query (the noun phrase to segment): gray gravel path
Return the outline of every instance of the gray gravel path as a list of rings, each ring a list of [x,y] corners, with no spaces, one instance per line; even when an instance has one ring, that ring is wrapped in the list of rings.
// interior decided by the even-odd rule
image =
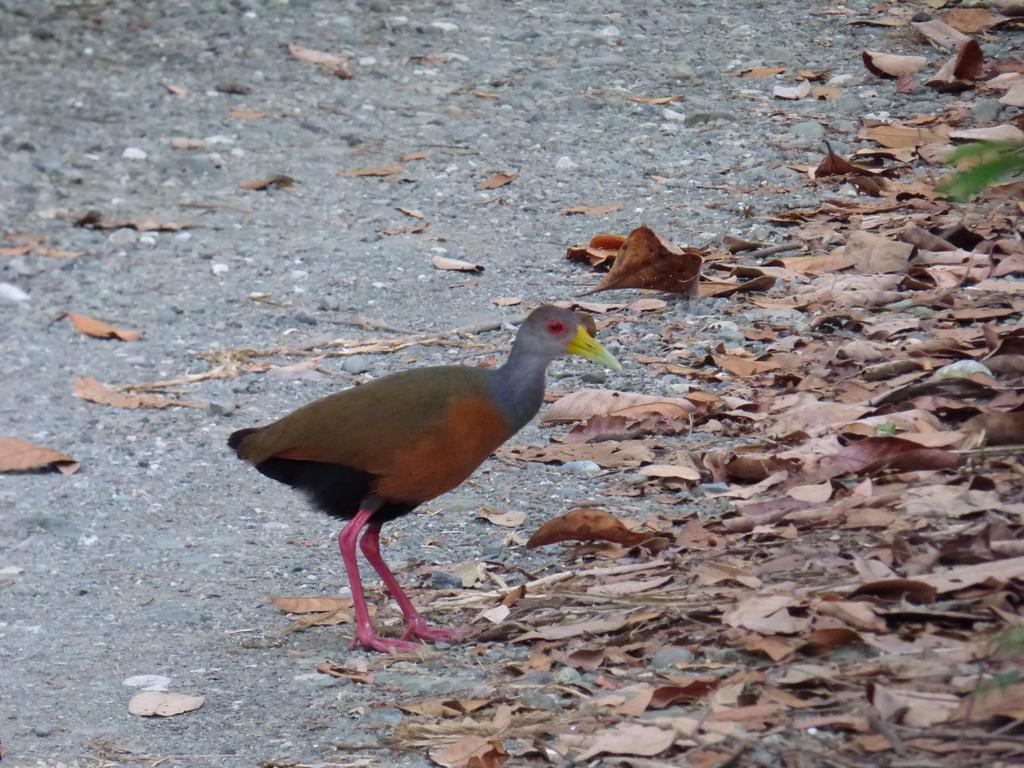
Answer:
[[[20,301],[0,296],[0,432],[66,451],[83,463],[78,474],[0,475],[0,732],[13,765],[135,764],[252,766],[266,760],[397,766],[427,765],[418,752],[381,751],[387,728],[401,717],[394,698],[472,690],[486,681],[486,665],[524,654],[523,649],[497,643],[480,659],[455,649],[430,662],[393,664],[366,687],[315,674],[318,661],[346,658],[347,630],[341,626],[291,634],[265,595],[336,593],[345,583],[331,522],[229,456],[225,436],[358,380],[415,364],[478,359],[505,348],[524,307],[573,296],[598,277],[564,260],[564,248],[599,231],[627,231],[643,222],[682,245],[718,243],[724,235],[779,241],[786,237],[755,217],[818,199],[782,162],[815,162],[824,135],[841,151],[852,143],[860,114],[891,110],[895,90],[864,73],[857,51],[873,44],[895,51],[909,43],[885,30],[848,25],[824,0],[680,0],[599,6],[586,2],[214,2],[0,2],[0,229],[49,236],[51,247],[86,252],[75,259],[0,257],[0,279],[28,295]],[[580,502],[600,502],[603,483],[561,469],[491,461],[466,485],[392,528],[385,553],[409,580],[416,567],[487,556],[535,569],[557,556],[510,546],[471,514],[482,505],[527,512],[526,530]],[[482,347],[412,347],[401,352],[324,360],[324,372],[247,374],[188,386],[185,396],[213,403],[213,409],[122,410],[73,399],[72,383],[83,374],[117,385],[208,371],[207,351],[388,335],[350,325],[362,317],[420,333],[494,320],[507,324],[478,338]],[[659,325],[690,316],[696,337],[708,338],[714,307],[672,304],[663,316],[629,318],[618,328],[626,370],[604,384],[644,392],[671,392],[678,380],[648,376],[632,356],[660,352]],[[773,102],[770,79],[729,78],[732,69],[775,64],[845,76],[845,97],[829,102]],[[168,676],[173,690],[207,697],[200,711],[164,721],[131,717],[125,680],[144,673]],[[146,331],[140,343],[84,339],[56,316],[68,309]],[[92,209],[108,217],[194,223],[177,233],[75,228],[74,217]],[[351,54],[352,80],[340,80],[288,55],[286,43]],[[338,176],[340,170],[391,163],[416,150],[429,156],[407,162],[401,180]],[[555,386],[566,391],[606,377],[580,362],[561,362],[554,367]],[[925,89],[899,99],[905,113],[935,111],[948,98]],[[433,269],[434,253],[482,263],[479,276]],[[238,184],[281,174],[297,180],[290,189],[243,191]],[[558,214],[565,206],[614,204],[622,209],[598,219]],[[381,235],[417,223],[396,208],[420,210],[431,227],[421,234]],[[475,187],[496,170],[520,174],[513,184],[489,191]],[[685,97],[668,107],[632,103],[629,95]],[[174,149],[173,137],[204,140],[202,149]],[[541,441],[550,431],[531,426],[516,442]],[[260,120],[229,117],[233,107],[267,113]],[[519,295],[524,305],[499,309],[493,298]],[[865,12],[873,2],[853,0],[846,7]]]

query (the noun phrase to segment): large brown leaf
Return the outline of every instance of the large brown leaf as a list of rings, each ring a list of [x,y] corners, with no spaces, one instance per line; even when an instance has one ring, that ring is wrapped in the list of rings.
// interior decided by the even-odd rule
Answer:
[[[596,416],[620,416],[638,419],[650,415],[657,415],[669,418],[682,418],[698,409],[692,402],[684,398],[670,397],[661,397],[613,390],[585,389],[560,398],[548,409],[543,418],[544,423],[565,423],[584,420]]]
[[[885,468],[903,471],[932,470],[950,469],[959,466],[963,459],[958,455],[943,449],[924,447],[910,440],[897,437],[868,437],[845,447],[833,457],[838,465],[843,471],[853,473],[863,473]]]
[[[611,270],[598,287],[582,294],[587,295],[604,291],[623,288],[639,288],[663,291],[693,297],[698,296],[698,285],[703,258],[699,249],[682,249],[664,241],[645,225],[631,232],[618,252]]]
[[[629,530],[623,523],[610,513],[604,510],[593,508],[578,508],[545,523],[530,537],[526,547],[531,548],[567,541],[606,541],[631,546],[644,542],[660,534],[652,533],[643,533]]]
[[[115,339],[123,341],[135,341],[142,338],[142,332],[124,330],[113,326],[101,320],[73,312],[69,312],[65,315],[75,328],[81,333],[98,339]]]
[[[78,461],[62,453],[46,448],[34,445],[16,438],[0,437],[0,472],[8,472],[32,470],[47,467],[54,468],[64,474],[69,475],[77,471],[80,466]]]

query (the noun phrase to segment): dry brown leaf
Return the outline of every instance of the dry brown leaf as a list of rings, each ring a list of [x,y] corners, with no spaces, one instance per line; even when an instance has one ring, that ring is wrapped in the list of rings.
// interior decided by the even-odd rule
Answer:
[[[986,445],[1014,445],[1024,442],[1024,412],[1017,411],[1015,412],[995,412],[976,415],[966,421],[961,428],[964,432],[980,432],[984,434]]]
[[[1024,719],[1024,682],[1005,685],[989,685],[982,687],[962,701],[954,716],[956,720],[980,721],[996,716],[1008,718],[1019,722]]]
[[[775,276],[764,274],[742,282],[726,282],[706,280],[699,282],[699,295],[703,298],[724,298],[735,294],[770,290],[775,284],[776,280]]]
[[[341,171],[337,175],[344,177],[385,177],[400,173],[405,170],[404,164],[396,162],[381,166],[363,167]]]
[[[194,226],[194,221],[174,222],[160,222],[150,218],[142,217],[134,219],[109,219],[97,211],[89,211],[75,220],[76,226],[92,229],[110,229],[131,228],[140,231],[179,231]]]
[[[889,54],[865,50],[862,54],[862,59],[867,69],[877,76],[884,77],[898,78],[902,75],[911,76],[927,65],[927,59],[922,56],[908,56]]]
[[[969,588],[982,583],[1005,584],[1010,580],[1024,578],[1024,556],[970,565],[960,566],[937,573],[915,577],[915,581],[922,583],[934,588],[938,594],[943,594]]]
[[[276,188],[284,189],[292,187],[296,182],[294,178],[286,175],[275,175],[275,176],[263,179],[249,181],[240,183],[239,188],[247,190],[265,190],[271,187]]]
[[[111,389],[94,378],[82,376],[76,379],[73,392],[75,397],[99,404],[128,409],[148,408],[161,409],[172,407],[187,407],[207,410],[209,406],[206,402],[186,400],[175,400],[152,394],[124,394]]]
[[[185,88],[179,85],[167,83],[162,83],[163,87],[171,94],[178,97],[183,97],[188,94],[188,90]]]
[[[307,48],[288,42],[288,49],[292,56],[301,61],[317,65],[325,72],[336,77],[344,79],[351,79],[354,75],[350,72],[347,55],[329,53]]]
[[[797,500],[813,504],[818,504],[826,502],[831,498],[833,491],[831,480],[827,480],[819,484],[803,485],[790,488],[788,492],[791,497]]]
[[[776,85],[773,89],[773,97],[786,100],[801,100],[810,94],[811,90],[811,86],[809,80],[802,80],[799,84],[792,86]]]
[[[0,472],[15,472],[39,469],[46,467],[54,468],[66,475],[72,474],[80,468],[80,462],[62,453],[46,448],[34,445],[16,438],[6,437],[0,437]]]
[[[516,638],[517,642],[537,639],[553,641],[588,635],[596,635],[614,632],[631,624],[640,623],[660,615],[660,611],[637,613],[636,614],[616,613],[606,614],[596,618],[576,623],[556,625],[546,625],[528,632],[521,636]]]
[[[698,284],[703,258],[699,249],[681,249],[664,241],[645,225],[632,231],[622,245],[608,274],[596,288],[581,294],[588,295],[608,290],[627,288],[639,288],[657,290],[693,297],[697,296],[699,291]]]
[[[730,76],[744,78],[757,78],[777,75],[785,72],[785,67],[755,67],[752,68],[736,70],[729,73]]]
[[[926,85],[944,92],[959,92],[972,87],[971,81],[979,78],[983,71],[983,54],[980,46],[975,40],[968,40],[961,45],[956,55],[944,64],[935,75],[926,81]]]
[[[868,700],[872,703],[884,720],[901,723],[905,725],[920,728],[931,727],[954,719],[961,702],[957,696],[945,693],[900,689],[872,682],[868,684]]]
[[[137,341],[143,337],[143,332],[129,331],[117,328],[103,321],[79,313],[69,312],[65,315],[75,328],[81,333],[99,339],[115,339],[123,341]]]
[[[353,663],[354,665],[350,667],[334,664],[328,661],[322,662],[316,666],[316,671],[334,678],[340,678],[352,680],[354,682],[367,684],[372,683],[374,677],[373,673],[368,671],[368,666],[365,661],[360,660]]]
[[[170,692],[144,691],[132,697],[128,705],[128,712],[134,716],[151,717],[170,717],[196,710],[203,706],[205,698],[201,696],[191,696],[183,694]]]
[[[641,441],[635,440],[622,441],[555,445],[541,447],[531,446],[503,446],[495,453],[500,457],[514,460],[564,464],[573,461],[592,461],[605,468],[634,468],[651,461],[654,456],[653,450]]]
[[[656,97],[632,95],[624,94],[624,98],[628,100],[636,103],[659,106],[662,106],[683,100],[683,96],[679,95],[663,97]]]
[[[244,107],[233,107],[227,110],[227,117],[233,119],[254,121],[268,117],[270,113],[264,111],[252,109]]]
[[[642,476],[674,480],[679,480],[690,483],[700,483],[701,475],[698,469],[692,463],[688,465],[678,464],[653,464],[641,468],[638,473]]]
[[[853,264],[860,272],[869,274],[882,273],[902,273],[907,271],[909,260],[914,250],[914,246],[908,243],[897,241],[865,231],[857,231],[852,234],[844,247],[843,255],[853,260]]]
[[[849,174],[873,176],[883,172],[878,170],[855,164],[836,154],[832,151],[830,146],[826,145],[828,150],[826,155],[812,173],[812,178],[822,178],[830,176],[845,175]]]
[[[733,609],[723,614],[722,621],[730,626],[748,629],[765,635],[788,634],[796,634],[804,632],[810,624],[811,619],[797,617],[790,614],[787,608],[795,603],[794,598],[786,595],[760,595],[742,599]]]
[[[202,139],[182,137],[174,137],[169,140],[170,146],[174,149],[187,150],[202,149],[207,147],[207,142]]]
[[[28,254],[32,249],[32,245],[21,245],[23,246],[4,247],[0,247],[0,257],[15,257]]]
[[[1006,17],[993,14],[987,8],[955,8],[943,14],[942,19],[945,23],[962,33],[973,34],[985,31],[1006,21]]]
[[[492,100],[497,101],[501,100],[501,95],[497,93],[487,91],[480,89],[475,89],[472,93],[475,97],[488,100]]]
[[[499,188],[509,184],[517,178],[520,174],[511,172],[496,172],[477,184],[476,188],[479,190],[489,190]]]
[[[532,549],[540,546],[567,541],[606,541],[627,546],[634,546],[662,534],[654,533],[642,533],[631,530],[612,514],[604,510],[593,508],[578,508],[544,523],[529,539],[526,546]]]
[[[410,217],[417,219],[425,219],[424,215],[421,211],[414,209],[402,207],[397,207],[397,210]]]
[[[592,389],[584,389],[560,398],[548,408],[543,418],[543,423],[568,423],[585,420],[595,416],[621,416],[638,418],[649,415],[658,415],[672,417],[683,417],[699,409],[691,402],[683,398],[653,396],[614,390]]]
[[[503,307],[520,305],[523,300],[521,297],[495,297],[492,301],[495,305]]]
[[[949,134],[949,138],[953,139],[973,141],[1024,141],[1024,131],[1014,125],[1007,124],[998,126],[980,128],[955,130]]]
[[[602,729],[593,735],[587,736],[577,746],[584,749],[575,762],[584,762],[600,754],[625,755],[632,755],[649,757],[657,755],[664,751],[676,741],[676,731],[630,722],[621,722],[611,727]]]
[[[586,261],[594,268],[607,268],[613,263],[626,239],[624,235],[610,234],[600,234],[593,237],[586,246],[578,245],[568,247],[566,256],[571,261],[577,262]]]
[[[962,457],[943,449],[923,447],[919,444],[903,438],[883,436],[865,438],[843,448],[833,457],[837,465],[846,473],[863,473],[886,469],[903,471],[953,469],[963,463]]]
[[[937,47],[951,50],[956,48],[971,38],[942,21],[937,19],[933,19],[925,22],[912,22],[912,27]]]
[[[889,148],[914,148],[922,145],[945,143],[950,134],[950,129],[946,126],[939,126],[932,128],[921,126],[911,126],[896,124],[890,124],[863,128],[857,133],[858,138],[870,140]]]
[[[558,214],[566,215],[602,216],[615,211],[621,210],[623,206],[620,202],[601,206],[592,206],[582,205],[567,207],[559,209]]]
[[[269,596],[269,601],[283,612],[296,614],[329,612],[340,609],[350,609],[354,606],[352,599],[347,597],[325,596],[302,596],[298,597],[276,596]]]
[[[483,507],[477,512],[476,517],[485,520],[499,526],[506,527],[519,527],[526,519],[526,514],[521,511],[515,511],[503,512],[487,507]]]
[[[434,267],[440,270],[480,273],[486,269],[481,265],[457,259],[450,258],[439,255],[434,255],[431,260]]]

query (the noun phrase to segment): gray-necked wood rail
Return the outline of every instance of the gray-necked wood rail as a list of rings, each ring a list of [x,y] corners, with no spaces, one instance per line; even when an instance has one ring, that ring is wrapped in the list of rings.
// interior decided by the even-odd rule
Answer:
[[[531,420],[542,404],[546,369],[551,361],[565,353],[576,354],[618,370],[620,363],[589,334],[584,319],[571,311],[543,305],[530,314],[519,329],[506,364],[494,369],[453,366],[427,367],[396,373],[317,400],[266,426],[239,430],[230,435],[228,445],[265,475],[306,492],[320,510],[350,521],[339,533],[338,542],[350,585],[357,623],[354,644],[382,651],[409,651],[418,647],[404,638],[449,641],[464,636],[467,630],[430,627],[417,611],[380,555],[379,537],[381,525],[460,485],[491,453]],[[402,640],[379,637],[371,624],[357,568],[356,540],[402,611],[407,627]]]

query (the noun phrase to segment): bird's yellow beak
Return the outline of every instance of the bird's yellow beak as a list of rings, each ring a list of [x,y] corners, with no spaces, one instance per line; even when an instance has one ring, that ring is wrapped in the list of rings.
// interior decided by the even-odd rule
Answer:
[[[621,370],[622,366],[617,359],[590,335],[584,326],[580,323],[576,334],[566,348],[569,353],[581,356],[587,359],[615,370]]]

